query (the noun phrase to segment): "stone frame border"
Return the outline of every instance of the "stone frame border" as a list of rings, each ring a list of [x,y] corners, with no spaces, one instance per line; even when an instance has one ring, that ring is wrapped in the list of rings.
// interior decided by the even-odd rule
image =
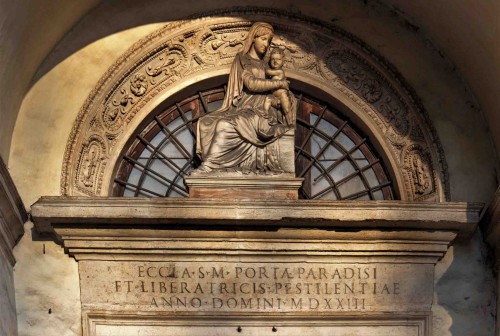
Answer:
[[[183,325],[193,325],[200,326],[216,324],[218,326],[266,326],[270,328],[276,326],[280,327],[288,324],[299,325],[327,326],[331,325],[368,326],[411,326],[418,328],[418,336],[424,336],[431,335],[431,327],[432,314],[406,312],[394,314],[389,316],[378,313],[366,314],[362,319],[358,316],[346,314],[342,315],[324,314],[313,316],[309,314],[260,314],[245,315],[237,314],[226,314],[222,315],[204,314],[166,314],[162,316],[149,316],[145,314],[138,316],[123,312],[93,311],[84,310],[82,318],[83,322],[83,336],[97,336],[96,331],[97,325],[112,325],[115,321],[120,323],[120,326],[133,325],[134,321],[140,326],[147,325],[152,326]]]
[[[61,178],[61,194],[67,195],[107,196],[117,159],[128,139],[141,121],[166,99],[203,78],[212,78],[227,74],[234,50],[244,37],[244,28],[249,26],[251,21],[267,21],[274,25],[281,38],[277,43],[293,56],[291,63],[286,66],[290,78],[316,88],[334,99],[342,100],[345,109],[352,111],[354,117],[368,128],[375,141],[395,176],[394,180],[395,188],[403,200],[444,201],[449,198],[449,186],[446,160],[435,130],[415,92],[395,69],[375,51],[350,34],[331,24],[302,16],[259,8],[236,8],[229,10],[210,13],[211,17],[200,18],[168,24],[134,44],[103,76],[83,105],[74,124],[66,147]],[[304,52],[304,47],[312,42],[299,33],[301,29],[330,42],[324,49],[313,45],[313,51]],[[230,50],[223,53],[207,49],[209,43],[219,49]],[[228,38],[220,32],[227,32]]]

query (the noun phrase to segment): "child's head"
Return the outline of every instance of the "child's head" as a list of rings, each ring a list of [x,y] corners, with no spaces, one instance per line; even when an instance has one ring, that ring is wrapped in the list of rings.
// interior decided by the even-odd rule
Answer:
[[[273,48],[270,54],[269,64],[272,69],[281,69],[283,65],[284,61],[284,57],[285,55],[283,50],[279,48]]]

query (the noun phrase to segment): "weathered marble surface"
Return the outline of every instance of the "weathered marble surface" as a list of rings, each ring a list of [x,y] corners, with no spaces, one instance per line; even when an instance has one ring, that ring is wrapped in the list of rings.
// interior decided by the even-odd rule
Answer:
[[[308,257],[304,256],[304,262],[231,262],[225,261],[171,262],[166,254],[164,262],[83,260],[79,262],[84,335],[100,336],[117,335],[230,335],[236,332],[246,335],[262,335],[272,332],[273,327],[283,335],[292,336],[304,334],[311,335],[405,335],[430,335],[430,311],[433,298],[434,264],[382,263],[377,262],[350,264],[315,262],[308,262]],[[225,259],[210,251],[202,259]]]
[[[41,232],[53,232],[52,224],[71,224],[84,222],[89,224],[108,223],[110,228],[116,223],[145,226],[150,225],[157,226],[167,224],[171,226],[191,224],[213,227],[214,222],[220,225],[283,225],[289,227],[297,227],[304,226],[337,228],[341,227],[372,228],[387,228],[453,231],[464,237],[470,236],[477,226],[482,205],[473,203],[453,202],[434,203],[389,201],[338,201],[304,200],[289,201],[277,200],[235,200],[158,198],[154,199],[140,198],[105,197],[43,197],[31,207],[36,229]]]
[[[432,302],[433,288],[433,264],[399,264],[377,263],[340,264],[324,263],[294,263],[272,262],[264,263],[242,262],[125,262],[103,261],[80,261],[79,266],[82,305],[84,309],[129,311],[135,313],[144,311],[155,312],[176,312],[180,311],[201,312],[248,312],[257,313],[280,312],[310,313],[315,312],[366,312],[429,311]]]
[[[213,174],[209,173],[204,175],[184,177],[184,180],[189,189],[190,198],[206,198],[234,200],[236,199],[273,200],[298,200],[298,190],[302,184],[304,178],[296,178],[291,174],[263,175],[252,174],[248,176],[233,173],[229,174]]]

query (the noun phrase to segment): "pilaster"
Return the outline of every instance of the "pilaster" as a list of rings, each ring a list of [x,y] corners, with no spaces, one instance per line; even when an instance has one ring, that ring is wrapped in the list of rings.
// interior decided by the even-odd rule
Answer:
[[[13,267],[15,263],[15,259],[12,251],[15,245],[24,233],[24,229],[23,224],[27,221],[28,217],[22,201],[12,180],[5,164],[0,156],[0,250],[6,257]]]

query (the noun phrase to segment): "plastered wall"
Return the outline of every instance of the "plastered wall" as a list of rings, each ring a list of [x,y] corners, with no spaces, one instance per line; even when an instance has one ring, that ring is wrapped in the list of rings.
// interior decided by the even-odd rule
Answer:
[[[109,8],[105,6],[79,23],[48,58],[22,103],[12,139],[9,166],[12,176],[27,207],[44,195],[59,195],[61,169],[66,142],[76,115],[90,91],[104,72],[131,44],[169,21],[173,15],[183,16],[208,9],[207,3],[196,1],[185,1],[166,4],[156,3],[157,7],[145,6],[129,10],[116,4]],[[325,2],[320,7],[305,4],[297,5],[284,1],[278,1],[276,6],[327,20],[334,18],[336,24],[357,36],[374,48],[393,64],[416,90],[427,110],[442,142],[449,167],[452,200],[467,201],[488,201],[496,187],[494,152],[484,120],[477,117],[476,107],[470,104],[472,96],[455,72],[434,47],[390,12],[351,1]],[[27,224],[25,235],[15,249],[17,263],[14,274],[19,331],[19,335],[80,335],[79,287],[77,264],[56,242],[32,232],[31,224]],[[471,241],[456,244],[438,265],[436,271],[434,318],[434,335],[494,335],[494,279],[481,235],[478,231]],[[135,27],[122,30],[130,21],[142,23]],[[252,5],[269,6],[268,1],[251,1]],[[220,1],[219,7],[232,6],[234,2]],[[158,20],[158,13],[162,13],[163,21]]]
[[[18,0],[14,1],[0,0],[0,108],[2,119],[0,123],[0,155],[8,162],[11,139],[19,108],[25,94],[29,87],[30,82],[37,69],[54,44],[63,37],[66,32],[78,19],[98,2],[97,0],[76,1],[54,0]]]

